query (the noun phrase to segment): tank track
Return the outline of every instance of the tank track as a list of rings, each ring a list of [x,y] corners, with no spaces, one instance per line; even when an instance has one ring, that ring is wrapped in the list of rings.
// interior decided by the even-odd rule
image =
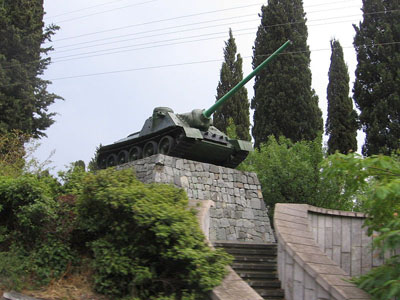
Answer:
[[[139,147],[143,150],[144,146],[149,142],[153,141],[159,145],[159,142],[166,136],[171,136],[174,142],[171,150],[166,153],[161,153],[163,154],[175,157],[191,159],[190,154],[196,143],[195,139],[186,137],[182,128],[178,128],[174,128],[165,130],[158,133],[158,134],[136,139],[133,142],[129,140],[119,143],[117,142],[113,144],[102,147],[99,152],[98,155],[97,163],[100,169],[102,169],[125,163],[132,161],[129,156],[129,155],[123,159],[119,159],[121,153],[128,153],[135,146]],[[222,163],[213,163],[225,167],[234,168],[240,164],[247,156],[248,152],[244,151],[240,151],[235,153],[226,161]],[[138,159],[150,156],[145,154],[142,151],[142,155]],[[153,155],[159,153],[157,150],[156,153],[150,154]],[[203,162],[209,162],[204,160]]]

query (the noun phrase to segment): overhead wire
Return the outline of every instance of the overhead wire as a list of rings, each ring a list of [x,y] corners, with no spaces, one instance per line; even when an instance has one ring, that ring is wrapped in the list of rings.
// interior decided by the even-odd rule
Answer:
[[[66,20],[57,21],[57,24],[64,23],[77,20],[89,17],[96,15],[107,13],[118,10],[124,9],[129,7],[133,7],[158,1],[159,0],[151,0],[143,2],[142,2],[129,5],[122,7],[112,9],[105,11],[98,12],[90,14],[83,16],[73,18]]]
[[[175,20],[190,17],[208,14],[238,9],[244,8],[261,5],[266,4],[262,1],[261,3],[251,4],[243,6],[235,7],[224,9],[208,11],[199,13],[180,16],[167,19],[155,20],[143,23],[134,24],[115,28],[88,33],[84,34],[60,39],[57,39],[53,42],[56,42],[68,39],[79,38],[85,36],[98,34],[113,31],[139,26],[153,24],[161,22]],[[352,1],[359,1],[357,0],[345,0],[343,1],[338,1],[326,3],[317,4],[306,6],[306,8],[323,6],[326,5],[345,3],[348,3]]]
[[[173,45],[195,42],[214,39],[219,39],[225,37],[225,33],[219,32],[220,33],[207,34],[210,35],[224,34],[223,36],[219,36],[212,38],[201,39],[197,40],[193,40],[175,43],[171,43],[154,46],[139,47],[141,46],[168,42],[172,40],[187,39],[199,37],[204,35],[200,35],[161,41],[149,42],[150,43],[138,44],[129,46],[106,49],[84,53],[80,53],[72,55],[59,57],[53,57],[57,61],[52,61],[55,63],[74,60],[77,59],[89,58],[103,55],[107,55],[126,52],[129,51],[135,51],[145,49],[149,49],[159,47],[163,47]],[[327,18],[321,19],[311,20],[306,21],[308,22],[315,22],[324,21],[330,19],[340,19],[359,15],[350,15],[352,16],[347,16]],[[308,24],[308,26],[320,26],[339,23],[350,22],[350,20],[345,20],[347,21],[343,21],[315,24]],[[295,24],[303,21],[297,22],[291,22],[266,26],[264,28],[280,26]],[[137,47],[133,49],[119,51],[114,51],[112,50],[125,49],[130,47],[131,48]],[[370,12],[364,14],[371,14],[382,13],[384,12]],[[87,55],[95,53],[105,52],[108,51],[108,53],[105,53],[93,55]],[[37,63],[39,61],[33,61],[24,63],[25,64],[33,63]],[[8,65],[5,69],[13,67],[12,65]],[[69,57],[73,57],[75,58],[64,59]],[[398,10],[391,10],[394,11],[400,11]],[[254,34],[252,33],[245,33],[248,34]],[[75,57],[79,55],[81,57]],[[244,29],[239,29],[239,31]],[[240,35],[245,35],[244,33]],[[58,61],[57,59],[62,59]]]
[[[54,57],[54,59],[61,59],[65,58],[98,53],[112,51],[121,49],[132,48],[145,45],[156,43],[169,42],[173,40],[180,40],[190,38],[194,38],[203,36],[207,35],[222,34],[225,32],[220,32],[216,33],[213,33],[197,35],[192,36],[188,37],[182,37],[178,38],[159,41],[155,41],[139,44],[124,46],[110,48],[87,52],[74,54],[58,57]],[[318,22],[322,21],[340,19],[354,17],[358,17],[358,15],[351,15],[347,16],[344,16],[327,18],[312,20],[305,21],[303,20],[295,22],[290,22],[265,26],[264,27],[265,29],[268,28],[283,26],[287,26],[297,24],[308,22]],[[86,47],[81,48],[77,48],[74,50],[86,49]],[[318,24],[318,25],[332,24],[324,22],[326,23]],[[317,26],[312,24],[308,24],[308,26]],[[216,27],[214,26],[209,26],[208,28]],[[165,34],[153,35],[156,36],[163,35]],[[347,20],[342,22],[349,22]],[[242,31],[240,29],[235,31]],[[140,38],[145,38],[149,36],[147,36]],[[68,52],[67,50],[63,52]],[[111,53],[116,53],[115,51]]]
[[[62,13],[57,15],[53,15],[47,16],[43,19],[45,20],[61,16],[78,12],[82,12],[82,11],[107,5],[112,4],[114,4],[118,2],[125,1],[127,0],[115,0],[113,1],[112,1],[105,3],[92,6],[83,8],[76,10],[71,11]]]
[[[112,71],[102,72],[86,74],[70,76],[61,77],[49,79],[51,81],[70,79],[78,78],[95,76],[113,74],[128,72],[156,69],[181,66],[188,65],[201,64],[215,62],[222,62],[224,59],[214,59],[210,60],[206,60],[189,62],[163,65],[144,67]],[[294,51],[281,53],[278,55],[285,55],[305,53],[309,51]],[[387,45],[400,44],[400,41],[396,42],[384,43],[377,43],[372,46],[383,46]],[[310,50],[310,52],[328,51],[332,50],[329,48],[322,48]],[[264,55],[257,55],[257,57],[266,57],[270,55],[269,53]],[[354,46],[344,46],[343,49],[352,48]],[[244,56],[243,59],[248,59],[254,56]],[[373,45],[363,45],[366,47],[369,47]]]
[[[75,38],[92,35],[102,33],[114,31],[129,28],[147,25],[158,23],[175,20],[192,17],[214,13],[232,10],[241,9],[245,8],[262,4],[263,3],[257,3],[259,4],[255,4],[240,6],[235,7],[216,10],[210,11],[191,14],[180,16],[169,18],[152,21],[144,22],[125,26],[109,29],[95,32],[78,35],[76,36],[59,39],[54,40],[54,42],[70,39]]]
[[[60,51],[56,50],[55,54],[62,53],[77,50],[112,44],[140,39],[168,34],[185,32],[211,28],[224,26],[233,25],[241,23],[250,22],[259,20],[259,18],[256,19],[231,23],[218,24],[202,27],[181,30],[161,33],[153,35],[147,35],[135,38],[122,40],[112,41],[105,43],[90,45],[82,47],[74,48]],[[177,26],[173,26],[165,28],[161,28],[145,31],[127,34],[121,36],[105,38],[98,40],[92,41],[88,41],[65,46],[57,47],[57,49],[76,46],[76,45],[93,43],[97,41],[113,40],[120,37],[134,36],[146,33],[157,32],[183,27],[202,24],[231,19],[235,19],[250,16],[254,17],[254,13],[240,16],[221,19],[207,21],[187,24]],[[340,18],[355,17],[359,15],[352,15],[350,16],[332,17],[335,18]],[[321,21],[326,20],[333,19],[331,18],[323,18],[325,19],[320,19]],[[320,20],[308,20],[308,22],[314,22]],[[330,11],[332,10],[323,10],[317,12],[323,12]],[[335,8],[333,10],[344,9],[342,8]],[[287,24],[294,24],[293,23],[284,23]]]

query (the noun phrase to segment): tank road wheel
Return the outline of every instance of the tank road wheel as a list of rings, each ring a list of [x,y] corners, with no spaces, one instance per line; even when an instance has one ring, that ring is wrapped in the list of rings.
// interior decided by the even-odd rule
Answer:
[[[146,143],[143,148],[143,158],[151,156],[155,154],[157,154],[157,143],[154,141],[150,141]]]
[[[117,158],[117,164],[123,164],[128,162],[128,151],[124,150],[123,150],[119,152]]]
[[[142,149],[140,147],[136,146],[132,147],[129,151],[129,161],[134,161],[140,159],[142,156]]]
[[[111,154],[107,156],[106,163],[106,167],[111,167],[117,165],[117,156],[115,154]]]
[[[106,157],[104,154],[101,154],[97,160],[97,162],[98,168],[103,169],[105,169],[107,167],[107,163],[105,162],[107,162]]]
[[[158,153],[164,154],[167,155],[170,153],[173,147],[175,142],[173,138],[172,137],[167,135],[168,136],[164,136],[159,142],[158,147]]]

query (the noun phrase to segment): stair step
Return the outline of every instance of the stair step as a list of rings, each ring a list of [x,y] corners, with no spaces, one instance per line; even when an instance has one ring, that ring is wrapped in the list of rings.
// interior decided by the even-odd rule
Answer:
[[[284,291],[281,289],[260,289],[256,288],[254,289],[260,296],[269,298],[273,297],[277,297],[282,298],[284,297]]]
[[[232,265],[232,268],[236,270],[236,269],[241,270],[252,270],[271,271],[276,271],[277,267],[276,263],[264,263],[266,262],[256,264],[256,263],[241,262],[241,263],[234,262]]]
[[[244,243],[230,242],[226,242],[216,241],[212,243],[215,247],[232,248],[241,248],[260,249],[276,249],[278,245],[274,244],[254,243],[250,243],[242,242]]]
[[[277,261],[276,257],[270,256],[265,256],[259,255],[261,256],[254,255],[250,256],[240,255],[235,255],[234,260],[234,262],[239,262],[237,263],[244,262],[261,262],[276,263]]]
[[[250,249],[252,248],[247,249],[233,248],[224,248],[227,253],[234,255],[243,255],[250,256],[252,255],[276,257],[277,254],[276,251],[268,249]]]
[[[238,270],[238,271],[235,270],[236,273],[243,279],[253,280],[266,279],[278,279],[278,277],[276,273],[257,272],[251,271],[253,272],[242,272]]]
[[[276,279],[277,280],[272,279],[268,279],[266,280],[246,280],[246,281],[249,285],[255,289],[258,288],[262,289],[263,288],[276,288],[280,289],[281,285],[280,281]]]
[[[218,241],[213,243],[215,247],[224,249],[228,253],[234,256],[232,267],[239,276],[244,280],[262,297],[267,300],[284,300],[284,292],[281,288],[281,284],[278,278],[277,271],[277,248],[276,244],[266,244],[243,242]]]

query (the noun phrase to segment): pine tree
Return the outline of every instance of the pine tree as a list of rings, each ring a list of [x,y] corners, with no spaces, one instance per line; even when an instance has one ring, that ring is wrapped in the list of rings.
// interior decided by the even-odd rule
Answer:
[[[322,113],[318,106],[318,98],[311,86],[310,53],[307,43],[308,32],[305,22],[305,15],[302,0],[269,0],[267,6],[262,6],[261,24],[258,29],[253,52],[253,68],[257,67],[266,57],[277,49],[285,42],[290,39],[293,44],[286,50],[294,53],[280,55],[255,77],[254,91],[255,95],[251,102],[251,107],[254,111],[254,124],[252,132],[255,142],[255,146],[259,147],[260,143],[265,142],[270,134],[277,138],[282,135],[290,139],[294,142],[302,140],[311,140],[321,136],[323,129]]]
[[[58,28],[52,25],[44,29],[43,17],[44,13],[43,6],[43,0],[0,0],[0,118],[0,132],[6,132],[17,129],[36,137],[45,135],[43,131],[53,123],[54,113],[48,113],[48,106],[61,97],[46,91],[49,82],[40,78],[46,68],[50,62],[50,58],[42,58],[41,55],[46,55],[52,48],[42,48],[41,45],[51,37]]]
[[[363,20],[358,26],[354,26],[356,33],[354,44],[357,54],[358,65],[356,71],[356,78],[353,91],[355,102],[360,111],[360,122],[366,135],[363,151],[363,155],[384,154],[389,154],[400,148],[400,42],[400,10],[400,1],[363,0]]]
[[[346,154],[350,151],[357,151],[357,131],[358,127],[357,118],[357,113],[353,108],[353,104],[352,100],[349,96],[349,76],[347,67],[344,60],[343,50],[338,40],[331,40],[331,62],[328,75],[329,77],[329,83],[327,89],[328,111],[326,126],[326,132],[329,136],[328,145],[328,153],[332,154],[338,151],[341,153]]]
[[[236,129],[237,138],[244,140],[249,140],[251,139],[249,131],[250,124],[249,117],[249,103],[246,89],[243,86],[236,94],[214,113],[213,120],[214,126],[225,133],[229,124],[229,119],[233,120],[234,125]],[[231,28],[229,31],[229,39],[225,42],[224,57],[224,61],[221,68],[220,75],[220,80],[217,87],[217,100],[223,96],[238,83],[243,79],[242,60],[240,53],[236,55],[237,49],[232,33]]]

